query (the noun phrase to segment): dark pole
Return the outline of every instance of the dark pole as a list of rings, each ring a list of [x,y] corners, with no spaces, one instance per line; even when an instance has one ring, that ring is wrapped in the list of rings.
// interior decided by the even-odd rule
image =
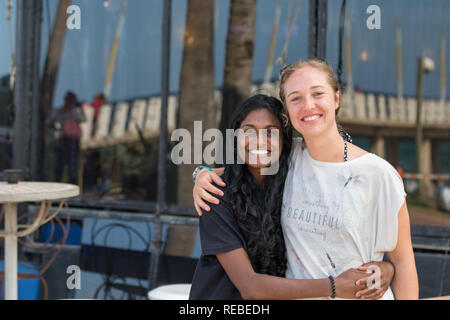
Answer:
[[[16,11],[17,16],[16,27],[16,59],[17,63],[16,70],[16,77],[14,93],[14,102],[13,147],[13,168],[26,171],[27,165],[26,158],[27,160],[26,147],[29,137],[27,130],[28,126],[26,120],[26,93],[28,92],[27,87],[24,60],[25,62],[25,53],[26,53],[24,37],[27,27],[25,13],[25,4],[23,0],[16,2],[17,6]]]
[[[422,145],[423,138],[422,127],[422,121],[421,117],[422,113],[423,91],[423,59],[420,57],[418,60],[417,89],[417,98],[416,121],[416,135],[415,139],[416,145],[416,157],[417,169],[419,173],[423,173],[421,171],[422,164],[421,166],[421,154],[420,150]]]
[[[423,85],[424,65],[424,61],[421,56],[418,60],[417,88],[417,98],[416,121],[416,134],[415,139],[416,153],[417,173],[423,173],[421,154],[421,150],[423,142],[423,133],[422,118],[423,96]],[[424,188],[424,180],[419,178],[419,199],[425,199]]]
[[[33,46],[33,85],[32,108],[32,121],[31,156],[30,163],[31,175],[31,179],[38,182],[44,178],[44,157],[42,147],[41,148],[43,139],[42,130],[45,125],[45,119],[43,122],[40,113],[40,72],[41,26],[43,5],[42,0],[38,1],[33,1],[34,5],[33,10],[33,33],[31,41]]]
[[[309,11],[309,34],[308,55],[310,59],[316,57],[322,59],[326,59],[326,49],[327,17],[327,0],[310,0]]]
[[[163,21],[162,28],[163,32],[162,41],[162,57],[161,80],[161,109],[160,130],[159,141],[158,164],[158,178],[157,185],[158,189],[157,198],[157,204],[152,244],[150,265],[149,274],[149,290],[153,289],[157,284],[158,274],[159,259],[161,251],[161,239],[162,227],[160,219],[160,215],[166,210],[165,194],[166,178],[166,161],[168,133],[167,132],[167,110],[169,91],[170,54],[171,26],[171,0],[163,0]]]
[[[24,178],[27,180],[36,178],[36,170],[38,170],[37,156],[35,148],[38,140],[37,133],[38,123],[39,119],[37,115],[38,110],[39,92],[40,29],[42,9],[42,0],[29,1],[25,0],[17,0],[17,7],[16,38],[17,73],[14,95],[15,115],[14,119],[13,164],[13,168],[24,170]]]

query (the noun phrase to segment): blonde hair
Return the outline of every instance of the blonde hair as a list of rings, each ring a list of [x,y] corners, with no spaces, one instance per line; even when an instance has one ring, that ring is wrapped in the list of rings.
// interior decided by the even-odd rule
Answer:
[[[340,91],[339,83],[334,74],[333,69],[329,66],[327,62],[320,60],[316,58],[311,59],[298,61],[287,66],[280,72],[279,96],[286,108],[285,93],[284,86],[286,82],[294,72],[301,69],[305,67],[312,67],[317,69],[325,74],[328,82],[331,87],[335,93]],[[336,116],[340,107],[340,105],[336,111]]]

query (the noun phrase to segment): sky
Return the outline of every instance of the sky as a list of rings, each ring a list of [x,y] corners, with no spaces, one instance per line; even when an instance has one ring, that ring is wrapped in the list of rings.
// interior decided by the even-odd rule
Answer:
[[[364,90],[395,95],[397,88],[395,57],[395,18],[399,21],[402,28],[404,83],[405,96],[415,96],[416,84],[417,58],[422,55],[430,56],[435,62],[436,70],[425,77],[424,90],[425,97],[439,98],[439,62],[441,29],[446,37],[450,28],[450,19],[445,18],[450,12],[450,0],[347,0],[351,25],[352,64],[354,84]],[[81,30],[67,30],[54,101],[54,107],[61,105],[65,91],[72,90],[84,101],[90,101],[95,93],[103,90],[107,65],[122,0],[73,0],[81,8]],[[127,100],[159,94],[160,88],[161,43],[162,25],[162,0],[128,0],[124,27],[119,47],[111,97],[112,101]],[[288,27],[288,6],[292,2],[290,14],[292,23],[296,6],[300,4],[300,13],[292,28],[292,35],[288,44],[288,63],[307,57],[309,0],[282,0],[281,18],[276,48],[277,58],[285,44]],[[258,0],[253,80],[258,83],[263,80],[269,48],[276,0]],[[172,29],[170,71],[170,92],[177,92],[181,68],[185,19],[188,0],[172,0]],[[216,87],[221,88],[224,70],[226,35],[228,24],[230,0],[215,0],[216,9],[215,52],[214,51]],[[342,0],[330,0],[328,5],[327,60],[336,70],[338,57],[339,14]],[[11,52],[6,14],[6,0],[0,0],[0,72],[0,76],[9,72],[11,61]],[[41,41],[41,71],[44,64],[50,31],[55,15],[57,0],[43,0],[44,5]],[[372,3],[380,7],[381,30],[369,30],[365,24],[369,15],[366,10]],[[450,40],[447,40],[447,80],[449,76],[450,57],[448,48]],[[14,39],[16,1],[14,1],[12,28]],[[277,78],[279,67],[275,66],[272,77]],[[447,81],[447,92],[450,93],[450,81]]]

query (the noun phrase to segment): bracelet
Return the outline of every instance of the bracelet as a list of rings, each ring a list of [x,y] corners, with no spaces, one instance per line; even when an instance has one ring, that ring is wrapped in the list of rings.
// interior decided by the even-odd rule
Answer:
[[[328,277],[331,283],[332,291],[332,293],[331,297],[333,300],[336,296],[336,292],[335,281],[333,277],[334,276],[329,275],[331,276]]]
[[[194,184],[195,184],[197,175],[200,170],[204,169],[208,169],[210,171],[214,171],[210,168],[208,167],[201,165],[203,166],[196,167],[195,170],[194,170],[192,175]]]

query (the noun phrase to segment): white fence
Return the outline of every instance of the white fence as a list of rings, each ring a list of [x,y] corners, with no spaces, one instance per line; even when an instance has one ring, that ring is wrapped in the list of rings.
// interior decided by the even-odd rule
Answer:
[[[117,103],[114,107],[108,104],[102,106],[97,121],[97,126],[93,129],[93,108],[87,104],[83,105],[87,121],[82,124],[82,134],[81,144],[83,149],[111,145],[123,142],[134,141],[138,139],[138,126],[143,133],[144,137],[158,137],[160,123],[161,109],[161,97],[153,97],[147,100],[137,99],[130,104],[123,102]],[[378,95],[370,93],[355,92],[352,97],[353,103],[350,103],[350,95],[343,93],[341,100],[341,109],[339,115],[340,121],[364,124],[376,124],[390,126],[415,126],[416,120],[417,101],[412,98],[402,99],[392,96]],[[441,128],[450,130],[450,100],[442,106],[437,100],[424,100],[422,111],[422,121],[424,126]],[[171,95],[168,101],[168,129],[169,133],[175,129],[178,106],[177,96]],[[260,87],[252,86],[252,93],[263,93],[277,96],[277,84],[267,84]],[[215,91],[215,98],[217,110],[217,119],[220,118],[222,96],[220,91]]]
[[[361,122],[363,124],[368,122],[373,123],[379,122],[386,125],[415,125],[417,114],[417,100],[413,98],[399,99],[393,96],[377,95],[370,93],[355,92],[353,96],[353,103],[349,103],[350,96],[346,94],[343,95],[343,101],[339,115],[342,121],[348,120]],[[423,126],[435,126],[445,128],[450,128],[450,101],[446,101],[443,105],[437,100],[424,100],[421,112],[421,118]]]

